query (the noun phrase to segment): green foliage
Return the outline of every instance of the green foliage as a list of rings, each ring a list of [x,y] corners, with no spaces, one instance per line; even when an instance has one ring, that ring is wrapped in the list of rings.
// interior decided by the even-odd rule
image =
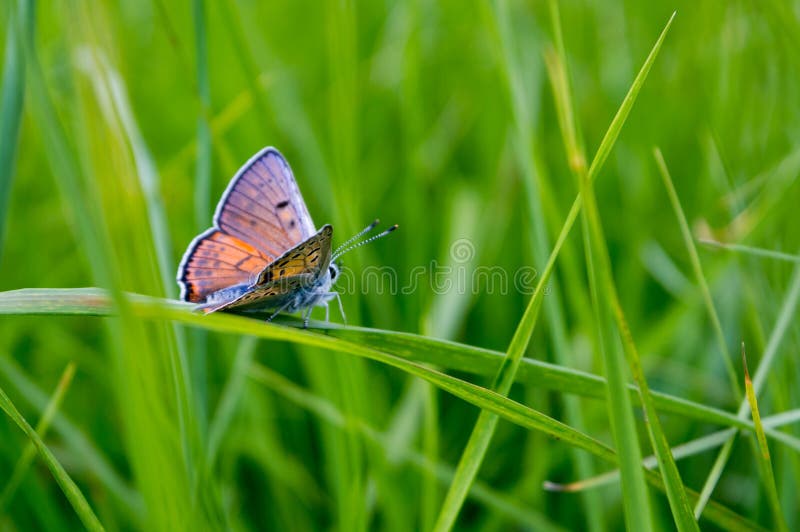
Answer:
[[[234,0],[155,2],[12,0],[0,8],[3,78],[0,82],[0,436],[0,529],[365,529],[605,529],[653,525],[656,529],[800,527],[800,450],[797,304],[800,300],[800,233],[793,230],[800,193],[800,106],[797,101],[800,19],[792,7],[774,3],[671,4],[476,2],[417,0],[394,2],[238,2]],[[338,242],[376,217],[401,226],[391,237],[345,256],[349,278],[340,280],[349,326],[313,322],[309,332],[288,317],[273,325],[235,315],[203,316],[167,299],[177,294],[173,273],[188,240],[210,223],[214,202],[240,164],[266,144],[278,147],[291,163],[316,224],[333,223]],[[744,340],[754,377],[743,396],[744,372],[733,354]],[[397,276],[380,286],[363,272],[388,272]],[[507,287],[475,273],[505,271]],[[518,274],[536,268],[534,282],[521,287]],[[676,8],[669,34],[656,41]]]

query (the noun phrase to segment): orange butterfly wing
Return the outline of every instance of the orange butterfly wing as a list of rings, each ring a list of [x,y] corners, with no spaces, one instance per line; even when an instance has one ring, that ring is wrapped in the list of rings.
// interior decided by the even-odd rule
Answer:
[[[181,300],[198,303],[203,302],[209,294],[237,284],[250,282],[275,258],[265,254],[239,239],[215,229],[210,229],[196,238],[189,247],[180,268],[180,275],[178,281],[182,288]]]
[[[211,293],[242,283],[250,284],[273,260],[315,234],[314,226],[288,163],[276,149],[269,147],[262,150],[244,164],[230,182],[217,207],[214,217],[214,226],[193,240],[186,251],[178,271],[178,282],[181,287],[181,300],[202,304]]]

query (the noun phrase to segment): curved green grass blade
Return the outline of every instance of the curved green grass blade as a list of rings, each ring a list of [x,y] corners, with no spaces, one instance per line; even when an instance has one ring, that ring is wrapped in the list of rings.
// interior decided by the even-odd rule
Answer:
[[[722,446],[730,437],[734,435],[737,429],[731,428],[716,432],[676,446],[671,448],[671,452],[675,460],[691,457],[712,449]],[[614,470],[603,474],[566,484],[547,481],[545,487],[551,491],[572,492],[582,491],[619,481],[619,470]],[[793,410],[763,419],[763,428],[773,428],[800,421],[800,410]],[[656,457],[652,455],[643,459],[642,465],[649,469],[655,468],[658,464]]]
[[[700,287],[704,302],[714,330],[719,348],[721,352],[731,386],[737,400],[741,400],[742,393],[733,364],[732,356],[727,346],[721,323],[714,304],[710,289],[706,280],[690,228],[663,156],[659,148],[654,148],[653,153],[672,206],[679,223],[682,236],[691,261],[693,272]]]
[[[580,209],[581,195],[576,199],[556,242],[530,301],[509,345],[506,357],[496,375],[492,387],[498,393],[504,396],[508,394],[525,351],[528,345],[537,321],[545,287],[550,278],[559,252]],[[474,480],[492,437],[498,418],[484,411],[478,419],[459,463],[454,481],[445,499],[434,529],[441,531],[450,530],[454,524],[470,485]],[[662,45],[673,19],[671,17],[640,70],[607,131],[590,166],[586,181],[591,183],[597,175],[610,152]],[[630,506],[631,511],[647,513],[647,499],[638,496],[640,504]],[[631,460],[631,466],[640,471],[639,460]],[[637,483],[643,485],[644,481],[641,477]]]
[[[185,303],[141,296],[137,296],[128,301],[134,314],[145,319],[162,321],[166,320],[202,328],[211,331],[248,335],[326,349],[376,361],[401,370],[425,380],[467,402],[484,410],[488,410],[507,420],[524,428],[541,431],[568,444],[587,451],[604,460],[617,464],[616,453],[602,443],[545,415],[489,390],[430,369],[418,363],[409,361],[366,346],[317,333],[312,331],[280,326],[229,314],[200,315],[188,311],[191,306]],[[721,505],[711,502],[708,507],[705,516],[718,525],[726,528],[759,527]],[[0,294],[0,311],[6,314],[13,313],[7,303],[20,306],[30,311],[33,305],[25,304],[25,294],[43,294],[38,290],[21,290]],[[108,315],[108,304],[103,305],[102,292],[91,288],[90,295],[93,305],[85,310],[98,315]],[[646,471],[645,476],[648,482],[660,490],[665,490],[660,475],[651,471]],[[50,312],[57,306],[40,300]],[[694,491],[688,491],[691,500],[697,500],[698,496]],[[74,299],[68,303],[74,307]]]
[[[713,305],[709,291],[700,267],[697,251],[668,170],[660,151],[656,149],[654,153],[661,174],[679,220],[686,244],[689,250],[695,272],[701,285],[706,303],[723,353],[727,352],[720,324]],[[800,297],[800,266],[796,266],[794,271],[792,284],[779,314],[779,318],[771,335],[764,358],[758,368],[754,382],[755,393],[758,393],[777,352],[777,348],[788,327],[790,318],[794,313]],[[702,514],[705,502],[709,499],[721,475],[733,448],[734,438],[732,437],[722,448],[703,487],[701,498],[695,508],[695,517]],[[733,380],[733,385],[741,402],[737,415],[741,418],[746,417],[749,411],[747,400],[742,397],[729,354],[725,358],[729,365],[728,372]]]
[[[31,33],[24,38],[31,108],[56,182],[64,198],[67,211],[95,282],[110,289],[119,318],[107,322],[108,342],[112,355],[122,420],[128,430],[123,432],[135,479],[146,502],[147,511],[138,515],[162,527],[175,528],[189,520],[219,522],[218,507],[210,486],[199,500],[192,497],[191,476],[199,469],[192,458],[204,456],[194,450],[200,443],[191,423],[195,418],[182,415],[190,401],[174,332],[166,323],[144,323],[132,316],[120,289],[122,284],[159,294],[163,289],[146,209],[146,192],[138,180],[145,177],[134,168],[126,138],[118,135],[120,125],[94,119],[107,111],[102,106],[114,106],[113,84],[102,69],[94,69],[95,79],[85,74],[73,78],[71,70],[63,78],[75,83],[68,92],[69,102],[88,112],[91,120],[71,122],[66,127],[50,94],[54,87],[48,81],[38,57],[37,46]],[[86,67],[88,60],[100,65],[105,34],[97,31],[97,19],[103,16],[103,6],[88,7],[80,3],[75,10],[64,10],[63,16],[69,17],[71,37],[80,31],[82,43],[91,42],[88,47],[73,47],[74,42],[67,41],[67,57]],[[166,389],[175,392],[164,401],[153,403],[152,398]],[[21,3],[31,10],[34,3],[29,0]],[[176,416],[180,424],[176,431],[173,423]],[[74,148],[78,143],[85,151]]]
[[[75,371],[75,364],[71,362],[65,369],[60,378],[53,394],[35,428],[36,432],[40,438],[44,438],[56,413],[60,407],[63,398],[72,381]],[[33,443],[29,443],[18,460],[0,496],[0,513],[2,513],[6,505],[10,503],[17,489],[25,477],[36,453],[36,448]]]
[[[311,321],[310,326],[330,336],[347,340],[415,362],[483,376],[495,375],[506,354],[497,351],[409,333],[338,325],[330,323]],[[28,289],[0,292],[0,315],[77,315],[110,316],[114,313],[107,292],[93,288],[75,289]],[[600,376],[529,358],[522,358],[516,377],[516,382],[545,389],[595,398],[606,398],[606,381]],[[752,422],[725,411],[664,393],[652,392],[656,406],[661,410],[705,422],[755,432]],[[181,302],[130,294],[132,303],[143,311],[156,306],[174,309],[190,309],[192,305]],[[768,427],[766,431],[769,436],[800,453],[800,439]],[[639,401],[638,387],[629,384],[628,389],[635,404]],[[300,326],[300,322],[292,321],[288,324]]]
[[[288,341],[300,344],[332,350],[380,362],[396,368],[423,379],[452,394],[482,409],[487,410],[511,422],[528,429],[541,431],[564,442],[590,452],[602,459],[618,463],[616,454],[602,443],[541,413],[489,390],[446,375],[428,368],[361,345],[324,336],[309,331],[259,323],[237,316],[217,314],[205,316],[186,312],[173,306],[168,308],[157,304],[153,306],[144,305],[139,309],[142,317],[148,318],[173,320],[190,325],[203,326],[210,330],[254,335],[263,338]],[[706,517],[720,526],[727,528],[751,527],[755,529],[759,527],[717,503],[708,507]],[[660,476],[653,471],[644,471],[646,480],[660,490],[666,489]],[[697,501],[698,493],[689,491],[690,498]]]
[[[746,397],[750,407],[756,431],[759,452],[759,464],[762,474],[762,478],[767,494],[767,500],[772,510],[774,523],[777,529],[783,532],[788,532],[788,528],[784,518],[775,481],[769,449],[764,432],[755,391],[748,370],[744,342],[742,342],[742,361],[744,370]]]
[[[358,431],[366,440],[378,445],[383,449],[388,460],[411,464],[423,473],[431,474],[439,483],[447,485],[452,481],[454,470],[445,464],[433,462],[426,456],[406,447],[397,448],[388,432],[381,432],[360,419],[348,417],[330,401],[300,387],[279,374],[262,365],[254,363],[249,370],[249,377],[312,413],[326,422],[341,428]],[[521,501],[516,501],[503,495],[480,483],[475,483],[470,492],[470,496],[494,510],[507,515],[522,525],[538,530],[558,531],[562,529],[537,512],[527,509]]]
[[[134,522],[141,518],[144,512],[144,502],[140,494],[133,489],[115,469],[111,462],[93,442],[62,412],[56,412],[52,422],[52,429],[59,437],[64,448],[74,455],[80,456],[84,468],[91,473],[90,480],[106,490],[119,505],[125,515]],[[41,416],[44,416],[48,406],[49,396],[33,382],[12,359],[0,356],[0,372],[11,384],[17,394]]]
[[[664,433],[641,365],[641,361],[621,305],[611,269],[611,263],[593,191],[585,178],[583,184],[586,217],[591,231],[590,239],[595,249],[597,276],[603,293],[603,299],[610,307],[604,311],[613,313],[632,374],[639,387],[647,428],[664,480],[668,498],[677,529],[682,531],[699,530],[691,509],[684,487]],[[618,444],[619,454],[625,457],[621,471],[624,495],[625,489],[625,463],[636,475],[629,478],[629,482],[637,482],[636,477],[641,470],[639,464],[642,460],[632,415],[630,420],[620,420],[620,428],[628,428],[627,435],[624,431],[614,436],[623,438],[624,447]],[[609,369],[618,365],[615,342],[610,342],[606,348],[606,365],[609,376],[609,395],[611,399],[609,415],[612,418],[621,411],[631,414],[629,401],[614,403],[613,396],[615,392],[625,399],[630,399],[625,390],[625,376],[621,371],[615,386]],[[639,522],[627,521],[630,529],[639,529],[650,524],[641,520],[645,518],[644,512],[648,501],[646,492],[638,492],[634,486],[631,490],[640,500],[631,500],[626,507],[629,512],[639,512]],[[613,336],[616,331],[608,330],[600,334],[605,337]],[[640,485],[645,481],[642,477]]]
[[[700,244],[713,249],[718,249],[767,258],[795,263],[800,262],[800,255],[792,254],[766,249],[759,248],[747,245],[726,243],[705,239],[697,239]]]
[[[586,262],[599,270],[589,276],[594,285],[592,293],[597,294],[596,280],[601,277],[605,295],[603,299],[612,302],[612,309],[623,338],[623,344],[636,380],[640,386],[641,401],[645,408],[647,425],[650,437],[658,456],[658,462],[665,477],[668,497],[678,528],[682,530],[697,530],[697,525],[692,515],[684,489],[659,422],[650,391],[641,369],[638,353],[623,314],[610,271],[610,265],[592,190],[585,178],[584,157],[576,133],[577,129],[572,108],[559,22],[555,13],[559,54],[551,54],[548,61],[558,112],[559,122],[570,168],[582,184],[586,205],[584,227],[593,229],[591,239],[598,247],[595,253],[600,260],[595,262],[589,254]],[[628,426],[627,440],[633,444],[622,456],[639,453],[636,433],[629,420],[621,427]],[[640,493],[639,501],[631,501],[626,507],[629,514],[635,511],[642,512],[640,506],[648,502],[646,493]],[[609,356],[618,358],[616,342],[610,342],[604,349],[607,362]],[[609,408],[612,419],[618,412],[630,410],[629,404]],[[617,400],[627,398],[622,378],[618,384]],[[607,331],[600,330],[600,336],[606,339],[617,336],[611,328]],[[607,368],[617,367],[616,358],[607,363]],[[607,309],[598,309],[598,316],[607,313]],[[629,469],[635,471],[635,463],[629,463]],[[635,528],[647,525],[628,523]],[[586,246],[587,253],[591,253],[591,243]],[[555,4],[551,2],[551,11],[556,12]],[[609,379],[610,393],[614,390]],[[595,295],[595,306],[599,303]]]
[[[102,531],[104,528],[94,513],[83,494],[68,474],[46,446],[36,432],[21,415],[4,391],[0,387],[0,407],[26,435],[31,441],[58,483],[70,503],[86,528],[91,531]]]

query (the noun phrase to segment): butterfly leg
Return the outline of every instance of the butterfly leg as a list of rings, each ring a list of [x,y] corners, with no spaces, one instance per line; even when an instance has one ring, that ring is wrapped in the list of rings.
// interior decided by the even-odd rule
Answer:
[[[266,321],[266,322],[270,322],[278,315],[282,312],[287,309],[291,302],[291,301],[285,304],[275,311]]]
[[[313,307],[308,307],[307,309],[303,311],[302,315],[303,319],[303,327],[304,329],[308,329],[309,322],[311,313]]]
[[[329,317],[330,311],[328,303],[327,302],[324,304],[325,310],[325,319],[326,323],[330,321]]]
[[[342,301],[339,293],[334,291],[330,293],[333,294],[337,300],[341,316],[342,316],[343,321],[344,325],[347,325],[347,321],[345,312],[344,311]]]

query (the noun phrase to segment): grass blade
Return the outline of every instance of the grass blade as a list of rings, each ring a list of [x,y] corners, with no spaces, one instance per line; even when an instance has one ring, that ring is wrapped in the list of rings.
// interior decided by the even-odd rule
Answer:
[[[692,515],[685,492],[667,442],[660,425],[649,388],[642,372],[638,353],[627,325],[611,274],[608,253],[601,229],[593,192],[585,177],[584,157],[580,142],[577,137],[565,64],[565,56],[556,4],[551,2],[551,11],[554,17],[559,55],[551,54],[548,61],[564,144],[569,165],[581,184],[585,205],[584,229],[592,228],[591,237],[586,229],[585,234],[590,241],[586,248],[595,307],[605,304],[598,301],[596,282],[600,277],[604,291],[604,301],[610,302],[630,365],[640,390],[641,401],[645,408],[648,430],[664,477],[668,496],[675,520],[679,530],[697,530],[697,524]],[[646,492],[642,489],[643,479],[630,478],[628,483],[638,483],[639,488],[634,490],[639,500],[626,501],[626,518],[637,511],[639,523],[633,524],[628,520],[629,527],[637,529],[647,525],[646,506],[648,501]],[[619,373],[616,386],[609,380],[609,413],[612,418],[620,412],[630,412],[630,403],[612,406],[617,395],[617,402],[629,398],[624,389],[624,376]],[[619,446],[622,456],[629,457],[631,453],[639,454],[636,432],[631,419],[620,419],[617,424],[623,431],[614,433],[624,438],[628,449],[624,450]],[[611,368],[617,368],[621,365],[609,356],[618,358],[616,343],[612,341],[605,346],[607,372],[612,375]],[[607,340],[616,335],[613,330],[603,331],[601,326],[599,335]],[[633,461],[627,464],[629,471],[636,473],[637,465]],[[597,317],[609,311],[604,309],[596,309]],[[592,242],[597,248],[592,253]],[[600,261],[592,259],[594,254]]]
[[[589,229],[587,253],[591,267],[590,283],[599,284],[599,289],[595,286],[592,290],[593,294],[602,293],[602,302],[595,297],[594,304],[605,308],[596,309],[601,319],[598,324],[608,379],[609,393],[609,416],[612,422],[612,430],[621,458],[621,475],[627,526],[631,529],[638,530],[652,527],[648,498],[639,464],[642,459],[628,394],[625,389],[625,375],[621,368],[622,358],[615,340],[617,332],[621,335],[623,348],[633,376],[639,387],[648,433],[662,473],[671,510],[678,530],[698,530],[684,487],[664,433],[641,365],[641,361],[621,305],[611,269],[611,263],[592,186],[586,176],[581,176],[582,193],[585,205],[585,224]],[[616,323],[617,331],[609,325],[608,312],[612,312]]]
[[[756,429],[757,440],[760,451],[759,456],[759,464],[762,474],[762,480],[765,486],[768,501],[773,513],[774,524],[778,530],[788,532],[788,528],[784,519],[776,486],[770,454],[760,415],[755,391],[747,367],[747,363],[744,342],[742,342],[742,359],[744,371],[746,395],[747,400],[749,404]]]
[[[100,531],[104,529],[80,490],[51,452],[45,445],[37,433],[21,415],[4,391],[0,388],[0,407],[26,435],[31,441],[58,483],[70,503],[86,528],[91,531]]]
[[[44,438],[56,413],[60,407],[62,400],[72,381],[75,371],[75,363],[70,363],[65,369],[60,378],[53,394],[36,426],[35,430],[40,438]],[[37,450],[33,443],[29,443],[24,450],[22,455],[15,465],[13,471],[0,496],[0,513],[11,502],[18,487],[25,477]]]
[[[62,412],[56,412],[52,424],[54,432],[58,435],[65,448],[74,455],[81,457],[81,461],[86,470],[91,472],[91,480],[104,489],[117,501],[127,516],[135,522],[140,519],[144,511],[144,505],[141,497],[114,468],[111,462],[80,429]],[[11,383],[21,398],[38,412],[43,417],[48,407],[49,397],[9,358],[0,358],[0,373]]]
[[[199,315],[188,311],[189,305],[140,296],[130,301],[136,315],[145,319],[162,321],[166,320],[218,332],[252,335],[260,338],[291,342],[296,344],[326,349],[380,362],[425,380],[465,401],[499,416],[524,428],[541,431],[550,436],[589,452],[604,460],[617,465],[616,453],[596,440],[543,414],[511,400],[492,391],[430,369],[423,365],[358,344],[306,330],[280,326],[229,314]],[[705,516],[720,526],[729,528],[746,527],[758,529],[756,525],[739,516],[722,506],[712,502],[708,507]],[[645,475],[647,481],[660,490],[665,488],[658,473],[647,471]],[[92,298],[96,301],[93,310],[97,312],[100,296],[95,289]],[[690,490],[687,494],[695,501],[699,496]],[[0,297],[0,309],[4,308],[5,297]],[[18,296],[20,291],[4,293]],[[36,293],[36,289],[21,292]]]
[[[433,475],[439,483],[447,485],[452,481],[453,469],[444,464],[433,462],[427,457],[411,449],[394,445],[388,433],[379,431],[360,419],[347,416],[329,400],[305,390],[279,374],[262,365],[256,363],[251,366],[249,373],[250,378],[272,390],[291,402],[307,410],[326,422],[345,430],[355,430],[369,442],[382,448],[388,461],[407,463],[426,473]],[[480,483],[475,483],[470,492],[470,496],[494,510],[505,514],[514,519],[521,525],[543,530],[557,531],[562,529],[534,511],[527,510],[521,501],[514,501]]]
[[[731,428],[716,432],[676,446],[671,448],[671,453],[676,460],[697,455],[703,452],[722,446],[735,433],[737,429]],[[608,484],[619,480],[619,470],[614,470],[600,475],[566,484],[547,481],[545,485],[546,489],[563,492],[573,492],[586,490]],[[772,427],[778,427],[800,421],[800,410],[793,410],[763,419],[763,428]],[[642,465],[649,469],[655,468],[658,464],[657,458],[653,454],[643,459]]]
[[[685,215],[665,161],[659,148],[654,148],[654,156],[674,211],[678,220],[682,236],[691,261],[693,271],[702,293],[704,302],[714,330],[719,348],[723,358],[730,382],[736,398],[740,400],[742,396],[733,362],[732,356],[728,348],[720,320],[715,308],[712,296],[704,274],[698,253]]]
[[[505,357],[504,353],[483,348],[407,333],[355,327],[344,327],[335,324],[311,321],[310,326],[330,336],[347,340],[417,363],[431,365],[486,377],[496,374]],[[109,297],[101,290],[91,289],[28,289],[0,292],[0,315],[79,315],[112,316],[113,311]],[[607,389],[606,381],[599,376],[530,358],[523,358],[515,381],[531,386],[594,398],[605,398]],[[752,422],[722,410],[660,392],[652,392],[657,409],[705,422],[755,432]],[[179,302],[132,294],[130,297],[134,307],[145,313],[152,308],[177,309],[189,310],[191,305]],[[800,440],[790,435],[767,428],[767,434],[800,453]],[[638,388],[629,384],[628,389],[635,404],[639,401]],[[290,321],[291,325],[300,326],[302,322]]]
[[[195,182],[194,186],[195,224],[199,231],[208,227],[211,210],[211,168],[212,146],[211,131],[209,120],[211,113],[211,97],[208,66],[208,51],[206,25],[206,0],[193,0],[192,11],[194,24],[197,80],[197,86],[199,101],[199,110],[197,122]]]
[[[24,55],[16,20],[19,16],[13,1],[10,5],[9,15],[10,21],[7,28],[5,54],[3,67],[2,84],[0,91],[0,156],[0,257],[2,253],[5,233],[5,219],[8,212],[9,197],[16,166],[16,156],[24,101],[25,73]],[[30,23],[32,28],[32,19],[21,23]]]
[[[654,154],[670,198],[679,220],[686,245],[689,250],[695,272],[702,289],[707,308],[714,324],[715,331],[723,353],[728,353],[721,328],[699,261],[699,257],[684,214],[665,162],[659,150],[655,149]],[[800,266],[796,266],[791,287],[779,315],[779,319],[772,334],[763,359],[756,373],[754,388],[756,394],[758,394],[767,372],[770,368],[780,342],[788,326],[789,317],[794,314],[800,295]],[[735,436],[730,438],[722,448],[702,489],[700,499],[695,507],[695,516],[701,515],[706,502],[710,497],[721,475],[731,453]],[[736,379],[736,374],[729,354],[725,358],[729,376],[733,379],[733,386],[741,402],[737,415],[742,418],[748,415],[748,401],[741,398],[741,390]]]
[[[633,376],[639,386],[641,401],[645,411],[645,420],[652,445],[655,451],[659,467],[662,473],[673,517],[678,530],[699,530],[668,443],[662,429],[642,367],[640,358],[622,309],[612,275],[609,254],[603,235],[593,191],[586,183],[584,193],[586,207],[585,211],[593,234],[592,239],[597,251],[599,271],[598,275],[603,286],[604,298],[610,305],[616,319],[617,325]],[[631,452],[637,459],[635,470],[640,471],[638,464],[641,459],[635,428],[630,432],[620,434],[629,449],[624,449],[618,444],[620,455],[628,457],[625,453]],[[614,385],[609,371],[609,394],[611,398],[609,415],[613,418],[616,408],[613,404]],[[617,393],[628,399],[624,389],[624,375],[619,375]],[[634,511],[632,504],[647,504],[646,493],[639,493],[639,501],[632,501],[627,510]],[[631,518],[627,525],[633,529],[649,524],[645,520],[635,524]],[[615,345],[608,345],[611,351],[607,359],[607,368],[617,363],[608,364],[609,358],[614,356]],[[625,486],[625,459],[621,471],[623,483],[623,494]],[[631,408],[629,404],[619,404],[617,408]],[[646,518],[643,511],[638,519]]]
[[[207,455],[206,464],[209,469],[214,466],[222,439],[233,419],[237,405],[243,395],[247,368],[251,365],[257,343],[256,338],[246,337],[240,341],[230,373],[228,380],[225,384],[209,427],[208,442],[206,448]]]
[[[580,195],[575,201],[552,251],[532,297],[510,343],[506,356],[494,380],[492,388],[501,395],[507,395],[514,381],[515,375],[535,327],[545,287],[551,275],[559,252],[580,209]],[[498,418],[487,412],[482,412],[475,426],[459,463],[454,481],[447,495],[434,528],[439,531],[451,529],[462,505],[470,484],[473,482],[492,437]],[[671,17],[640,70],[607,131],[590,166],[587,178],[589,182],[593,181],[609,154],[630,111],[655,59],[672,22]],[[636,460],[636,470],[642,471]],[[646,503],[641,508],[647,508]]]
[[[755,256],[779,260],[796,263],[800,262],[800,256],[782,252],[754,247],[740,244],[724,243],[706,239],[699,239],[698,242],[703,245],[715,249],[719,249],[747,254]]]

